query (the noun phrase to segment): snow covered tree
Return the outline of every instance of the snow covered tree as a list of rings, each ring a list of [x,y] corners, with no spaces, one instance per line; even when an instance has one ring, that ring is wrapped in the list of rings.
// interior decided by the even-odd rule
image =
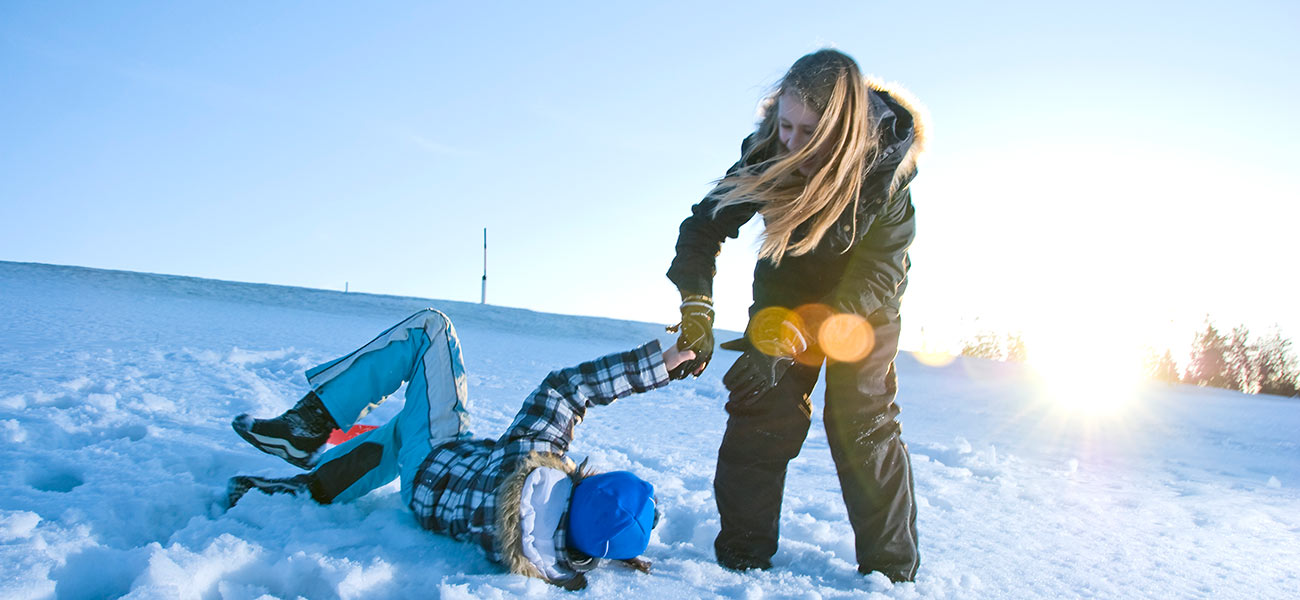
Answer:
[[[1258,343],[1253,366],[1256,373],[1259,393],[1287,396],[1297,395],[1300,384],[1300,373],[1297,369],[1295,357],[1291,353],[1291,340],[1282,337],[1281,332],[1275,329],[1271,335]]]
[[[1007,334],[1003,336],[999,336],[991,332],[986,331],[978,333],[973,339],[968,338],[963,343],[961,355],[970,357],[983,358],[1008,362],[1026,362],[1028,355],[1027,348],[1020,334]]]
[[[1250,343],[1248,330],[1243,324],[1234,328],[1228,342],[1224,355],[1230,387],[1251,394],[1257,393],[1259,385],[1255,361],[1256,348]]]
[[[1181,379],[1171,351],[1167,349],[1162,356],[1154,350],[1149,350],[1144,364],[1146,376],[1151,380],[1167,383],[1179,383]]]
[[[1000,360],[1003,358],[1003,354],[999,338],[994,334],[987,332],[977,333],[974,339],[968,339],[964,341],[961,351],[962,356]]]
[[[1005,339],[1004,355],[1004,359],[1009,362],[1025,362],[1027,355],[1027,350],[1022,338],[1018,333],[1014,335],[1007,335]]]
[[[1227,359],[1229,340],[1218,331],[1207,317],[1204,331],[1198,334],[1192,345],[1190,360],[1183,380],[1197,385],[1229,389],[1233,383]]]

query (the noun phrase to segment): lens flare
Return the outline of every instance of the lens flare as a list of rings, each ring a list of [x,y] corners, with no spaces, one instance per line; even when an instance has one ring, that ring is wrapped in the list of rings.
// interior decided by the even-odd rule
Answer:
[[[746,333],[752,346],[765,354],[773,356],[794,354],[795,359],[808,366],[818,366],[827,358],[840,362],[858,362],[870,354],[875,344],[874,330],[866,320],[854,314],[838,314],[826,304],[814,303],[803,305],[793,310],[783,307],[767,307],[758,311],[751,319]]]
[[[802,320],[803,324],[807,327],[809,331],[816,331],[824,321],[834,315],[835,311],[828,305],[817,303],[812,303],[797,307],[794,311]]]
[[[836,314],[826,319],[819,329],[817,338],[821,349],[829,358],[841,362],[856,362],[866,357],[874,347],[874,330],[866,320],[854,314]]]
[[[819,332],[824,323],[835,314],[835,310],[824,304],[814,303],[800,306],[795,309],[795,313],[801,318],[806,332]],[[796,355],[795,359],[806,366],[820,366],[826,357],[823,350],[819,344],[821,340],[814,336],[813,343],[803,352]]]
[[[768,307],[761,310],[751,318],[747,333],[750,343],[758,350],[770,356],[789,355],[789,349],[808,345],[806,340],[798,340],[799,331],[806,331],[802,318],[794,311],[781,307]]]
[[[954,362],[955,356],[949,352],[923,350],[910,353],[920,364],[931,367],[944,367]]]

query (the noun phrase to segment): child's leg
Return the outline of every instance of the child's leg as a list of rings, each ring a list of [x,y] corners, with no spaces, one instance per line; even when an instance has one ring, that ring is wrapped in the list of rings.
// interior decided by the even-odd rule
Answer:
[[[373,490],[386,484],[397,477],[396,451],[399,443],[395,435],[398,419],[394,418],[383,426],[357,436],[325,452],[310,477],[310,488],[312,497],[321,503],[346,502],[358,498]]]
[[[441,390],[453,396],[459,404],[463,404],[466,396],[464,370],[457,341],[449,319],[442,312],[425,308],[382,333],[366,345],[343,357],[310,369],[305,376],[339,428],[346,430],[363,415],[400,387],[403,382],[430,379],[437,380],[423,385]]]
[[[468,434],[467,385],[459,343],[449,318],[429,308],[407,319],[352,354],[308,372],[317,394],[341,428],[350,426],[370,404],[397,389],[405,379],[407,383],[406,403],[402,411],[384,426],[361,435],[326,452],[313,474],[313,496],[321,502],[341,502],[354,499],[403,475],[403,500],[409,500],[408,484],[420,464],[435,444]]]
[[[451,321],[446,322],[440,336],[435,336],[431,344],[407,385],[404,408],[395,419],[398,423],[397,434],[401,442],[398,456],[403,504],[409,505],[413,482],[419,467],[435,446],[455,438],[470,436],[470,419],[467,392],[467,381],[459,341]]]
[[[228,505],[232,506],[251,488],[270,494],[276,493],[309,494],[318,502],[325,504],[354,500],[374,489],[383,486],[397,477],[396,449],[399,445],[395,435],[398,419],[394,418],[382,427],[361,434],[325,452],[314,471],[291,478],[270,478],[251,476],[237,476],[228,483]]]

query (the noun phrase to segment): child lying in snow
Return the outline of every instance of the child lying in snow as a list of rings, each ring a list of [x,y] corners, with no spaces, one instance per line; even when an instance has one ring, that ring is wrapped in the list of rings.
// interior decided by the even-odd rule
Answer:
[[[450,320],[442,313],[428,308],[409,317],[351,354],[306,371],[313,390],[282,415],[267,421],[240,414],[232,424],[237,433],[254,446],[311,472],[282,480],[242,475],[230,479],[228,502],[232,507],[250,488],[269,493],[308,494],[319,503],[346,502],[400,477],[402,498],[424,528],[459,539],[477,541],[490,558],[516,573],[537,577],[571,590],[586,586],[584,574],[605,559],[616,559],[645,571],[649,564],[636,558],[646,548],[657,517],[653,487],[629,472],[590,474],[565,456],[575,428],[589,407],[668,385],[668,371],[695,355],[671,347],[661,353],[658,341],[550,373],[524,404],[505,433],[498,439],[474,439],[469,431],[466,378],[458,340]],[[334,428],[347,429],[370,407],[398,389],[405,380],[407,384],[405,408],[386,424],[333,447],[314,460]]]

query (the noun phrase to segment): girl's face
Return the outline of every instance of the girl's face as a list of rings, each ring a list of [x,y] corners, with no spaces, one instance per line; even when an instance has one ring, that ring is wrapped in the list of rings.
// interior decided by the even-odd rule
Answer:
[[[797,152],[807,145],[813,134],[821,116],[797,97],[799,96],[787,91],[779,97],[777,109],[779,139],[789,152]],[[806,176],[810,175],[823,163],[824,157],[814,156],[815,157],[799,167],[799,171]]]

